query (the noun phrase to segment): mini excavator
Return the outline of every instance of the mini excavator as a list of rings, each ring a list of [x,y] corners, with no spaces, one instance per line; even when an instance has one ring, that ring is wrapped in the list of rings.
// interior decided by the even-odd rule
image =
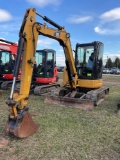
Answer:
[[[44,95],[49,92],[54,88],[60,87],[61,86],[57,83],[55,82],[58,82],[59,76],[58,78],[58,73],[56,65],[56,54],[55,50],[51,49],[44,49],[42,50],[36,50],[35,58],[36,60],[36,64],[34,65],[33,76],[32,82],[31,84],[31,88],[33,88],[34,92],[34,94],[39,95]]]
[[[28,102],[29,94],[31,83],[34,66],[36,63],[35,57],[36,47],[38,39],[38,35],[45,36],[57,40],[63,48],[65,56],[66,68],[64,74],[65,75],[63,80],[64,86],[59,88],[58,97],[62,104],[64,100],[70,103],[74,104],[73,102],[77,103],[77,101],[80,106],[82,102],[87,101],[86,105],[92,103],[97,103],[99,99],[103,98],[107,94],[109,89],[102,87],[102,61],[103,47],[103,43],[96,41],[92,43],[83,45],[79,44],[76,45],[75,58],[74,62],[73,54],[70,41],[70,34],[66,32],[65,28],[59,25],[47,17],[43,16],[36,12],[35,8],[31,8],[26,10],[19,34],[19,38],[17,56],[15,63],[14,76],[10,96],[6,101],[7,106],[8,105],[10,113],[5,128],[6,133],[15,135],[16,137],[23,138],[30,136],[38,130],[38,125],[34,122],[30,113],[27,106]],[[22,64],[21,75],[20,90],[16,92],[15,87],[16,80],[18,73],[20,62],[21,52],[22,54]],[[50,24],[56,28],[49,28],[46,24],[42,24],[36,21],[36,15],[37,15]],[[93,64],[92,68],[88,68],[87,64],[88,57],[93,51],[94,53],[93,60]],[[81,92],[87,92],[80,97]],[[92,91],[92,93],[87,93]]]

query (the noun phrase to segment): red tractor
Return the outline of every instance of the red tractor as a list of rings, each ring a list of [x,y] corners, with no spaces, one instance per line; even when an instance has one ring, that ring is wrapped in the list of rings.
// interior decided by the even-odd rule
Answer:
[[[18,43],[11,42],[6,40],[0,39],[0,84],[2,89],[7,89],[12,83],[13,78],[13,74],[15,62],[17,50],[18,45],[16,44]],[[20,81],[19,79],[16,81]]]

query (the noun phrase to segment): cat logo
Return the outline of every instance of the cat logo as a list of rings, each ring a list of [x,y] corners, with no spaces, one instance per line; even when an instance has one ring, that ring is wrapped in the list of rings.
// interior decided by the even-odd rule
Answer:
[[[55,31],[54,36],[59,38],[60,36],[60,32],[56,32]]]

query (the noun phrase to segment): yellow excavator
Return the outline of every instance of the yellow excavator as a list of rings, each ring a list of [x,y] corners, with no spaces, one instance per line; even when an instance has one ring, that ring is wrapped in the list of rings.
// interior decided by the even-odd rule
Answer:
[[[59,90],[57,101],[59,99],[62,104],[64,100],[70,103],[74,102],[75,103],[79,103],[80,106],[82,102],[86,105],[97,103],[97,101],[105,96],[105,94],[108,94],[108,88],[102,88],[102,61],[103,47],[103,43],[95,41],[95,42],[87,44],[77,44],[75,52],[75,59],[74,61],[70,40],[70,34],[66,32],[65,28],[57,24],[46,16],[43,16],[36,12],[35,8],[31,8],[26,10],[19,34],[19,38],[17,54],[15,65],[13,82],[11,90],[10,97],[6,101],[10,112],[8,120],[5,126],[5,130],[7,134],[12,134],[20,138],[24,138],[34,133],[38,130],[38,126],[33,120],[31,115],[28,111],[29,108],[27,107],[30,88],[33,71],[34,66],[36,62],[35,57],[36,47],[38,39],[38,35],[41,35],[57,40],[63,48],[65,54],[66,64],[66,68],[64,74],[65,75],[63,80],[64,82],[64,87],[60,87]],[[22,64],[21,75],[20,90],[18,91],[15,90],[15,85],[20,63],[20,58],[22,54]],[[42,24],[36,21],[36,15],[37,15],[50,24],[56,28],[49,28],[46,24]],[[91,70],[87,65],[87,62],[89,54],[93,54],[93,65]],[[53,95],[48,97],[53,100]],[[88,93],[88,92],[92,92],[92,94]],[[82,96],[81,93],[85,93]]]

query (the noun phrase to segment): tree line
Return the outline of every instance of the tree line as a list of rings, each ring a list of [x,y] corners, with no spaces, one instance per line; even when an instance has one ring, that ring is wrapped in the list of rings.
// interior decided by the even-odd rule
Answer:
[[[106,63],[104,67],[107,68],[117,67],[120,68],[120,58],[117,57],[113,62],[111,59],[112,58],[108,58]]]

